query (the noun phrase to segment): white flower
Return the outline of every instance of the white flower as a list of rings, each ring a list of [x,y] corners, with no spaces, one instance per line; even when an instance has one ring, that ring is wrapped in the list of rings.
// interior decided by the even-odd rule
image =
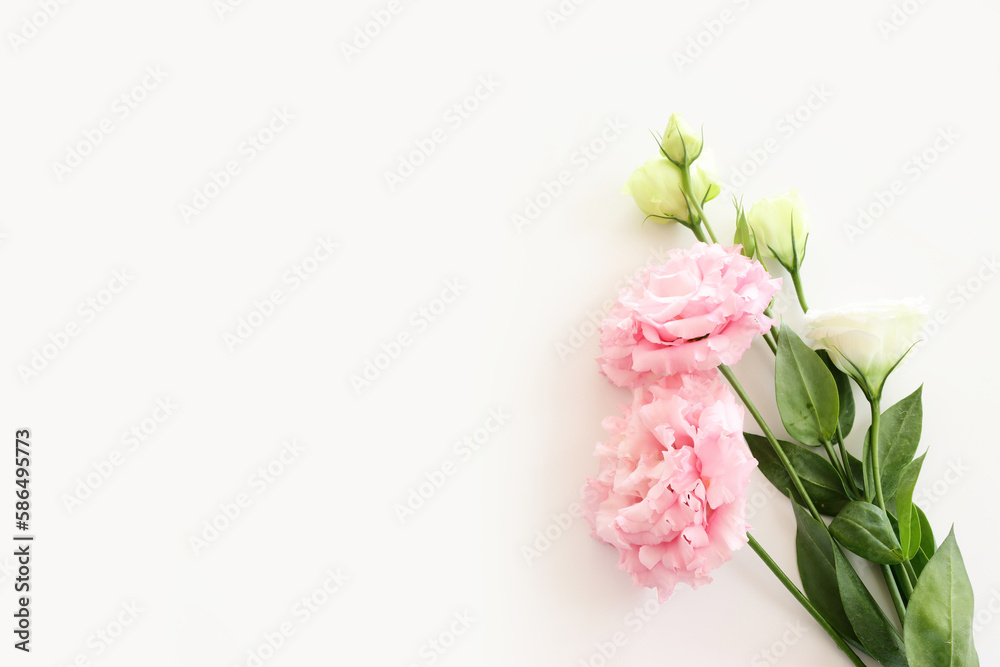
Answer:
[[[811,309],[806,317],[805,334],[814,341],[813,348],[826,350],[837,367],[855,379],[869,398],[879,398],[887,377],[922,337],[922,329],[929,309],[922,300],[910,299],[901,301],[882,301],[819,312]]]
[[[673,218],[686,223],[691,222],[687,203],[683,191],[681,168],[674,164],[667,158],[660,157],[651,159],[636,169],[621,191],[632,197],[643,212],[651,216]],[[719,180],[707,155],[690,167],[691,186],[694,196],[699,199],[699,204],[712,199],[720,193]]]
[[[691,164],[700,155],[702,148],[702,137],[694,132],[682,118],[681,114],[675,113],[670,117],[661,142],[661,149],[670,160],[679,165]]]
[[[797,189],[792,189],[786,194],[760,200],[753,205],[747,214],[747,219],[755,234],[759,252],[764,256],[775,257],[788,271],[797,271],[805,255],[809,225],[804,206]]]

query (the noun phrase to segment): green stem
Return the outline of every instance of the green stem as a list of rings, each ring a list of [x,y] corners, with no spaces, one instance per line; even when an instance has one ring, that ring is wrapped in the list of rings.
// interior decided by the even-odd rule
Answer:
[[[772,325],[770,332],[775,342],[777,343],[779,339],[779,331],[776,326]],[[763,312],[766,316],[773,321],[775,319],[773,315],[770,307],[766,307]]]
[[[824,440],[822,443],[833,466],[845,489],[852,488],[849,484],[848,479],[843,469],[839,458],[831,443]]]
[[[903,591],[907,599],[912,597],[914,585],[909,574],[912,570],[912,566],[910,566],[908,561],[905,561],[900,571],[902,575],[900,578],[902,582]],[[906,569],[908,565],[910,569]]]
[[[806,492],[798,475],[784,451],[780,446],[772,432],[746,392],[729,367],[724,364],[719,366],[720,371],[729,382],[755,420],[774,450],[792,481],[795,488],[811,513],[817,520],[822,522],[821,516],[807,492]]]
[[[700,204],[696,204],[696,208],[707,231],[709,236],[715,244],[719,242],[715,234],[713,229],[705,215]]]
[[[881,568],[896,610],[900,623],[904,624],[906,615],[905,606],[903,602],[897,585],[892,573],[890,566],[883,564]]]
[[[906,579],[906,583],[910,590],[909,589],[908,595],[912,595],[913,588],[916,584],[918,577],[912,564],[910,561],[905,561],[902,565],[907,576]]]
[[[763,333],[763,337],[771,351],[776,354],[777,352],[777,344],[775,340],[770,332]]]
[[[856,495],[860,495],[860,491],[857,488],[854,481],[853,472],[850,467],[850,461],[841,429],[839,423],[836,432],[836,436],[844,469],[846,472],[848,483],[848,488],[853,491]]]
[[[791,275],[799,302],[803,312],[804,313],[808,312],[809,308],[805,299],[804,290],[801,280],[800,274],[798,269],[791,271]]]
[[[692,190],[690,176],[690,165],[681,169],[682,185],[683,190],[690,204],[694,209],[699,219],[699,224],[703,223],[709,236],[714,243],[718,243],[716,236],[705,214],[700,202]],[[705,241],[704,237],[698,240]],[[696,226],[692,224],[692,230]]]
[[[870,450],[870,462],[875,490],[875,496],[877,504],[884,512],[886,508],[881,481],[879,453],[878,449],[879,445],[880,409],[880,402],[878,398],[870,399],[872,418]]]
[[[857,655],[840,635],[818,611],[794,583],[789,578],[756,540],[753,536],[747,533],[749,545],[785,587],[831,637],[837,645],[848,657],[855,666],[865,667],[865,664]]]

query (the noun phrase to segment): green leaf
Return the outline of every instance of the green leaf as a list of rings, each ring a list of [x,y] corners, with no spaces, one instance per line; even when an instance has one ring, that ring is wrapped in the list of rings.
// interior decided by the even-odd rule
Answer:
[[[861,644],[867,652],[885,667],[907,667],[903,639],[879,606],[842,552],[835,548],[834,552],[837,581],[844,610]]]
[[[896,564],[904,561],[903,554],[887,514],[877,506],[865,502],[853,501],[845,506],[830,525],[830,531],[836,540],[850,551],[872,562],[882,564]]]
[[[775,381],[777,405],[785,428],[794,439],[806,445],[819,446],[833,439],[839,419],[839,401],[837,385],[834,377],[818,354],[807,346],[789,326],[783,323],[780,330],[775,371]]]
[[[748,222],[741,202],[737,202],[734,196],[734,203],[737,209],[736,224],[734,243],[742,246],[741,254],[752,259],[756,253],[757,246],[755,234]]]
[[[796,539],[797,563],[805,594],[815,607],[843,637],[856,645],[860,644],[844,609],[838,586],[834,552],[837,550],[825,526],[797,503],[792,502],[797,524]]]
[[[922,386],[910,395],[886,410],[881,416],[879,432],[879,457],[883,494],[887,501],[894,496],[903,468],[912,461],[919,444],[922,427]]]
[[[819,511],[829,516],[834,516],[850,501],[836,471],[826,458],[798,444],[780,440],[778,442],[802,482],[803,487]],[[745,437],[752,453],[758,461],[758,467],[773,486],[786,495],[791,491],[793,500],[804,502],[794,490],[792,481],[769,441],[765,437],[745,432]]]
[[[836,367],[826,350],[816,351],[833,375],[837,385],[839,400],[839,425],[842,437],[846,438],[852,430],[856,417],[856,405],[853,392],[853,388],[849,376]]]
[[[926,454],[904,467],[901,474],[896,495],[896,512],[899,523],[899,531],[900,543],[904,558],[909,561],[916,555],[920,547],[921,531],[920,518],[914,510],[912,499],[913,492]]]
[[[953,530],[927,565],[919,578],[908,607],[904,629],[906,655],[911,667],[979,667],[980,663],[973,641],[974,593]]]
[[[926,565],[933,556],[936,550],[936,545],[931,525],[925,514],[918,505],[913,504],[913,508],[920,521],[921,531],[920,543],[918,551],[911,563],[918,577]]]

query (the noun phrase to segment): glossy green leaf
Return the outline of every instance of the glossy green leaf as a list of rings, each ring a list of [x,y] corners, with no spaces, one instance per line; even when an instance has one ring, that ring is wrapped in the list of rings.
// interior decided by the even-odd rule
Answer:
[[[843,553],[835,547],[834,552],[837,581],[843,607],[860,642],[867,652],[885,667],[907,667],[903,639],[874,599]]]
[[[818,446],[833,439],[839,419],[839,399],[837,385],[834,377],[818,354],[806,345],[790,327],[783,323],[780,332],[775,367],[775,383],[777,404],[782,421],[790,436],[805,445]]]
[[[839,543],[852,552],[872,562],[882,564],[896,564],[904,561],[903,554],[887,514],[878,507],[867,502],[853,501],[845,506],[830,525],[830,531]]]
[[[748,222],[741,202],[737,203],[734,196],[734,202],[737,208],[736,223],[736,228],[734,240],[734,244],[742,245],[741,254],[749,258],[753,259],[756,253],[757,247],[756,238],[753,229]]]
[[[932,528],[926,515],[919,506],[913,503],[913,508],[920,521],[921,530],[920,545],[917,553],[911,561],[911,563],[918,577],[924,568],[936,551],[936,544]]]
[[[973,633],[974,611],[974,593],[953,530],[927,564],[919,578],[908,607],[904,630],[906,654],[910,667],[979,667],[980,663],[974,646]]]
[[[811,450],[797,444],[779,440],[779,444],[801,480],[804,488],[819,511],[829,516],[834,516],[850,501],[838,474],[827,459]],[[783,465],[767,439],[761,436],[750,433],[744,433],[752,454],[758,461],[758,468],[777,489],[787,495],[791,489],[795,501],[803,502],[795,492],[793,484]]]
[[[834,551],[837,551],[832,539],[823,524],[815,519],[810,513],[797,503],[792,502],[797,524],[796,539],[797,563],[805,594],[816,608],[841,635],[854,644],[860,645],[857,637],[844,609],[838,585]]]
[[[879,434],[879,457],[882,486],[884,496],[887,500],[894,497],[903,468],[913,460],[920,441],[922,426],[922,386],[914,392],[885,411],[881,416]]]
[[[914,489],[926,454],[922,456],[905,466],[901,474],[896,495],[896,514],[899,524],[899,539],[904,558],[909,561],[916,555],[920,547],[920,539],[921,531],[920,518],[914,510],[912,499]]]
[[[826,350],[816,351],[833,375],[837,385],[839,400],[839,417],[838,421],[842,436],[846,438],[851,431],[856,419],[856,405],[851,381],[849,376],[836,367]]]

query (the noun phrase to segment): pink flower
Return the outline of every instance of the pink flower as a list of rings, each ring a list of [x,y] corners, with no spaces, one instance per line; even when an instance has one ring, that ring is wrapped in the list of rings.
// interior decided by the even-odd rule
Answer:
[[[755,336],[768,330],[772,323],[763,313],[781,284],[780,279],[771,279],[761,264],[742,256],[736,247],[728,248],[715,244],[698,243],[690,250],[673,250],[665,264],[648,269],[619,295],[618,301],[602,324],[600,365],[603,372],[614,384],[633,388],[660,375],[708,370],[723,364],[735,364],[750,346]]]
[[[636,586],[657,588],[660,602],[670,597],[677,583],[683,582],[695,588],[712,580],[708,573],[730,559],[733,551],[747,542],[745,515],[747,487],[755,462],[742,435],[744,410],[715,370],[707,373],[674,375],[634,390],[632,405],[623,407],[625,416],[605,418],[604,425],[611,435],[607,442],[598,444],[595,454],[601,458],[599,476],[587,479],[584,495],[584,515],[592,527],[592,536],[617,548],[620,568],[630,573]]]

